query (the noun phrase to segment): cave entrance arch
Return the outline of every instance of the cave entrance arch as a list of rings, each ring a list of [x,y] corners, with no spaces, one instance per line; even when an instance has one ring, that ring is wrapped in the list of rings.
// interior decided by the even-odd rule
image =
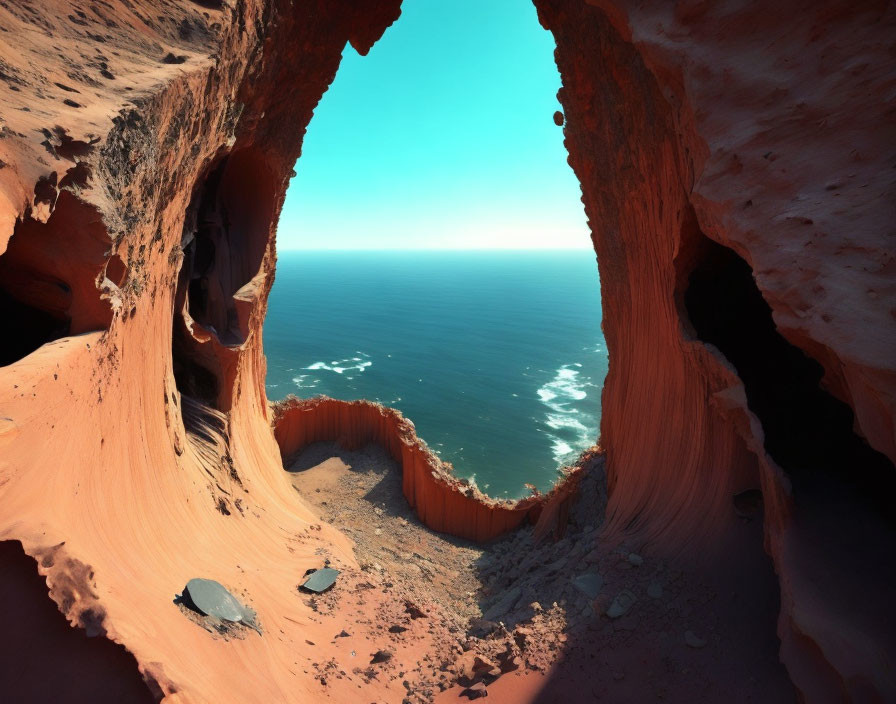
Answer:
[[[514,448],[541,439],[536,453],[546,470],[531,479],[544,491],[556,477],[554,469],[597,441],[600,391],[607,357],[600,333],[599,286],[578,182],[566,162],[552,35],[539,26],[534,6],[508,2],[503,9],[447,3],[405,3],[400,19],[363,59],[348,48],[334,82],[314,112],[278,226],[278,272],[264,329],[270,395],[328,393],[344,399],[366,397],[399,407],[416,422],[425,438],[456,463],[458,472],[497,488],[484,474],[490,462],[526,465],[537,461]],[[342,263],[317,254],[287,252],[291,246],[306,249],[448,249],[578,247],[565,264],[549,254],[540,263],[556,277],[555,292],[538,269],[538,256],[468,259],[425,252],[361,260],[344,252]],[[443,339],[427,323],[417,327],[416,338],[430,337],[429,342],[410,341],[401,321],[384,310],[403,297],[407,316],[441,322]],[[328,350],[309,343],[289,356],[279,352],[290,336],[332,340]],[[378,319],[382,328],[393,330],[403,349],[394,349],[364,322]],[[320,331],[310,307],[327,308],[333,324]],[[548,331],[556,337],[537,354],[531,338]],[[355,330],[355,343],[329,336],[333,327]],[[470,304],[470,297],[490,284],[495,298]],[[398,358],[422,364],[417,374],[395,368]],[[475,429],[473,419],[492,428],[491,444]],[[292,283],[289,278],[320,281],[316,290]],[[467,350],[454,349],[451,336],[467,336]],[[468,322],[457,326],[438,298]],[[433,387],[429,404],[419,392],[427,384]],[[516,480],[517,491],[525,492],[525,476]],[[292,326],[286,318],[288,305],[294,305]],[[517,369],[514,355],[529,360]],[[557,358],[545,353],[551,345],[558,350]],[[308,268],[293,259],[305,255]],[[554,319],[544,309],[556,305]],[[556,293],[567,284],[566,299]],[[379,295],[382,308],[370,304]],[[445,431],[457,427],[457,438]]]

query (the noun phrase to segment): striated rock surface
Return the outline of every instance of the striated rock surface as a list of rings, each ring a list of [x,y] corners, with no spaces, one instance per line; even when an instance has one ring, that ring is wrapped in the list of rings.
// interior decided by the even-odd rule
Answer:
[[[605,537],[636,536],[660,552],[697,549],[711,556],[737,519],[731,499],[748,488],[762,488],[766,544],[781,582],[781,655],[799,689],[812,701],[893,697],[894,622],[886,614],[893,571],[878,558],[893,551],[894,425],[896,322],[894,315],[894,186],[893,57],[885,38],[896,26],[896,12],[887,4],[646,2],[536,0],[542,23],[555,34],[570,162],[579,177],[600,266],[605,332],[611,364],[603,396],[601,443],[606,449],[610,500]]]
[[[401,467],[403,494],[423,524],[434,530],[479,542],[494,539],[521,525],[527,519],[535,524],[539,533],[562,529],[564,523],[562,515],[575,491],[578,469],[570,469],[565,481],[549,493],[513,501],[494,500],[482,494],[475,485],[454,476],[451,465],[442,461],[417,437],[414,426],[397,411],[369,401],[346,402],[324,397],[302,400],[293,397],[273,405],[274,432],[285,466],[291,457],[315,442],[335,441],[346,450],[358,450],[369,444],[381,445]]]
[[[376,598],[364,614],[334,611],[322,616],[296,594],[300,575],[326,558],[352,569],[351,542],[317,517],[288,484],[280,457],[315,440],[380,441],[402,463],[404,494],[427,526],[484,540],[509,529],[541,506],[507,507],[469,496],[446,476],[400,415],[370,403],[294,402],[272,413],[265,395],[261,328],[275,267],[275,224],[307,124],[348,43],[364,54],[399,14],[399,0],[263,0],[125,1],[23,0],[0,3],[0,414],[0,541],[19,541],[69,623],[122,645],[96,650],[129,692],[141,674],[149,695],[173,701],[357,700],[359,683],[370,701],[402,701],[406,688],[390,678],[317,675],[318,648],[353,619],[375,618]],[[580,180],[599,261],[610,369],[604,393],[601,435],[610,495],[601,543],[627,541],[648,557],[714,563],[744,517],[743,493],[761,488],[764,544],[780,581],[780,654],[797,688],[810,701],[894,699],[892,583],[896,335],[894,267],[894,11],[890,4],[646,2],[535,0],[541,21],[557,40],[563,127],[572,166]],[[171,603],[183,584],[196,575],[218,580],[256,610],[265,636],[215,641]],[[561,532],[572,483],[541,509],[539,533]],[[1,554],[5,576],[32,566],[12,547]],[[44,648],[63,654],[70,645],[51,623]]]
[[[346,567],[354,563],[349,540],[316,517],[289,485],[270,426],[260,331],[276,261],[273,236],[276,218],[312,110],[334,76],[347,41],[364,52],[398,14],[398,3],[283,2],[26,2],[0,4],[0,316],[4,322],[0,378],[0,539],[18,539],[44,576],[51,596],[71,623],[104,635],[129,650],[152,695],[182,702],[354,700],[357,682],[334,677],[325,685],[309,674],[319,654],[311,643],[326,643],[345,626],[340,615],[319,618],[296,590],[304,572],[328,559]],[[216,639],[182,614],[172,600],[192,577],[216,579],[256,611],[264,634],[233,640]],[[371,682],[370,700],[401,701],[401,682]],[[71,587],[67,564],[82,564],[84,576]],[[57,545],[59,558],[47,561],[40,556]]]

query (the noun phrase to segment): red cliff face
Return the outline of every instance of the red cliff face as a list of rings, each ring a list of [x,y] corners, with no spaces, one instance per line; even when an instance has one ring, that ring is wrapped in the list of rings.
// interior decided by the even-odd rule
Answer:
[[[556,37],[570,162],[581,181],[601,273],[605,333],[611,362],[603,397],[601,441],[607,452],[610,495],[606,536],[636,535],[659,551],[712,551],[735,519],[732,498],[750,487],[763,489],[767,547],[781,580],[781,654],[799,688],[813,701],[895,695],[896,684],[884,665],[894,651],[894,622],[884,617],[893,571],[877,558],[893,550],[894,408],[896,399],[893,252],[894,193],[892,100],[893,58],[884,37],[896,27],[892,7],[874,3],[850,9],[840,4],[629,3],[536,0],[542,22]]]
[[[280,457],[314,440],[381,441],[403,466],[405,494],[427,526],[488,539],[520,522],[534,509],[483,502],[450,480],[401,416],[369,403],[298,402],[278,410],[275,441],[265,390],[261,329],[274,272],[276,218],[313,109],[335,74],[346,42],[364,54],[399,13],[399,0],[342,1],[234,0],[77,2],[24,0],[0,6],[0,365],[0,540],[20,541],[67,620],[126,647],[152,693],[176,701],[356,700],[357,686],[348,679],[331,679],[326,691],[306,672],[332,627],[294,595],[297,578],[322,551],[350,565],[352,547],[338,531],[319,522],[285,479]],[[781,583],[781,658],[808,700],[895,698],[891,607],[896,380],[892,225],[894,221],[892,8],[888,4],[646,2],[535,0],[541,21],[556,37],[565,141],[581,187],[600,267],[610,371],[604,392],[601,443],[607,454],[610,502],[602,540],[636,540],[658,555],[712,558],[737,520],[735,497],[758,487],[764,498],[765,544]],[[221,644],[181,616],[170,600],[194,576],[209,576],[240,590],[278,637]],[[539,516],[543,533],[562,520],[567,493],[557,494]],[[404,691],[373,680],[370,700],[400,701]],[[115,668],[132,668],[130,656],[112,648]]]
[[[483,495],[477,487],[455,477],[451,465],[443,462],[417,437],[414,426],[397,411],[369,401],[346,402],[324,397],[305,400],[292,398],[274,405],[274,433],[284,461],[314,442],[335,441],[347,450],[359,449],[370,443],[378,444],[387,450],[401,468],[403,494],[422,522],[431,529],[476,541],[488,541],[516,528],[528,519],[536,524],[544,512],[543,530],[547,530],[547,516],[551,515],[557,525],[555,504],[562,505],[574,490],[575,480],[568,481],[548,494],[514,501],[498,501]]]

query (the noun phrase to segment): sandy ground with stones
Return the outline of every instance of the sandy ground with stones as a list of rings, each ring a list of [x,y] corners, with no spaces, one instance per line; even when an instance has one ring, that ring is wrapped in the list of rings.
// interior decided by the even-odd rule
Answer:
[[[728,696],[733,701],[788,701],[790,697],[776,699],[784,669],[756,643],[768,630],[749,622],[774,617],[768,606],[739,602],[737,592],[720,593],[743,576],[728,573],[715,580],[698,566],[673,564],[641,554],[624,545],[589,547],[598,544],[606,493],[602,454],[585,454],[587,473],[564,537],[536,542],[531,526],[482,547],[428,530],[418,522],[402,495],[400,471],[384,451],[373,444],[353,453],[330,443],[315,443],[286,463],[294,488],[330,523],[352,538],[359,570],[346,569],[328,593],[304,597],[320,614],[336,614],[348,608],[364,611],[376,604],[370,618],[357,620],[365,639],[380,645],[379,651],[361,653],[351,649],[354,633],[335,634],[331,645],[349,654],[348,666],[337,657],[314,664],[319,679],[346,676],[347,669],[364,679],[383,678],[402,682],[408,703],[487,697],[500,701],[627,701],[664,700],[671,693],[700,697]],[[741,519],[746,532],[761,528],[759,505]],[[417,660],[396,657],[401,651],[417,649]],[[567,691],[564,683],[575,670],[577,686]],[[762,556],[739,555],[745,568]],[[398,667],[394,662],[417,662],[415,669]]]

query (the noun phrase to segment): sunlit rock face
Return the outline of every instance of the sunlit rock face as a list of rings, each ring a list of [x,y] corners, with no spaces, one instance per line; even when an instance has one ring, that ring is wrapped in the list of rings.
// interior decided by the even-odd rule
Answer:
[[[276,218],[313,109],[334,76],[346,42],[364,54],[399,14],[399,2],[252,1],[53,3],[25,0],[0,7],[0,309],[6,326],[0,355],[0,539],[21,541],[68,621],[123,645],[134,657],[109,649],[110,668],[138,669],[152,695],[178,701],[316,700],[324,696],[353,702],[357,685],[331,677],[325,689],[306,667],[336,631],[294,595],[298,572],[320,553],[350,567],[354,560],[348,539],[316,518],[285,480],[264,389],[263,317],[274,273]],[[600,541],[636,541],[649,553],[709,563],[739,519],[733,498],[758,487],[764,498],[765,545],[779,578],[781,656],[806,699],[894,697],[892,609],[885,599],[892,583],[894,419],[896,380],[893,259],[894,181],[892,101],[894,11],[888,6],[785,5],[535,0],[540,19],[556,38],[566,144],[582,189],[601,271],[604,329],[611,362],[603,399],[601,443],[606,452],[610,502]],[[211,576],[248,594],[266,632],[264,649],[248,638],[221,647],[171,605],[174,593],[195,576]],[[370,682],[370,701],[401,701],[405,688],[387,681]]]

